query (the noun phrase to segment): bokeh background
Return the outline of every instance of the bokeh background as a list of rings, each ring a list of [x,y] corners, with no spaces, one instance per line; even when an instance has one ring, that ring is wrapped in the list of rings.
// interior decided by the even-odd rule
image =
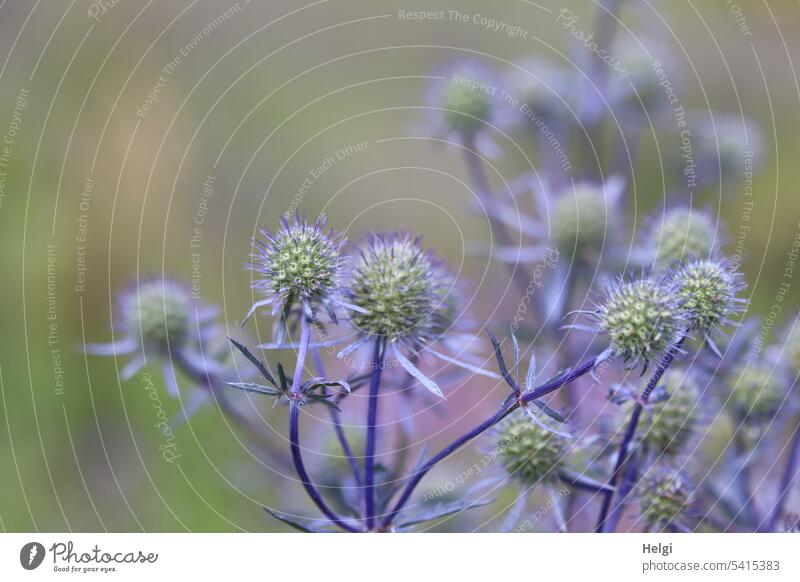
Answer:
[[[0,133],[4,138],[0,206],[0,526],[3,530],[222,531],[283,529],[263,514],[261,504],[276,505],[279,491],[298,490],[293,507],[307,507],[295,482],[263,467],[216,410],[206,407],[176,432],[179,463],[164,462],[150,397],[138,379],[120,385],[113,358],[85,358],[78,349],[83,341],[108,341],[110,312],[117,292],[133,279],[163,273],[190,281],[195,264],[204,300],[220,305],[229,334],[252,338],[258,332],[237,326],[251,302],[250,275],[244,268],[256,227],[274,227],[313,170],[331,156],[337,160],[303,192],[302,207],[311,214],[326,211],[332,224],[356,240],[372,230],[410,228],[461,270],[476,319],[487,318],[508,290],[504,267],[467,254],[466,241],[489,240],[486,218],[472,213],[463,160],[451,148],[401,138],[425,134],[426,89],[443,65],[469,55],[495,68],[530,54],[548,57],[567,69],[577,66],[584,50],[554,19],[559,8],[570,8],[588,31],[597,8],[594,2],[362,1],[173,1],[4,0],[0,2]],[[800,4],[795,0],[742,0],[738,3],[645,0],[621,11],[627,33],[658,40],[672,56],[668,72],[686,108],[721,111],[757,122],[763,138],[743,263],[754,313],[766,315],[776,300],[791,243],[800,228],[798,100],[800,96],[796,68],[800,51]],[[637,221],[670,202],[670,164],[680,144],[675,135],[665,132],[645,139],[625,204]],[[424,416],[418,428],[437,446],[497,405],[484,386],[474,382],[449,399],[444,413]],[[694,205],[711,209],[733,241],[741,223],[745,177],[736,171],[731,179],[696,194]],[[523,27],[528,38],[510,37],[473,23],[405,21],[397,11],[421,9],[478,13]],[[500,141],[507,154],[496,161],[499,174],[509,179],[530,168],[517,150]],[[263,409],[276,443],[284,442],[284,409]],[[430,477],[432,485],[470,463],[472,447]],[[793,287],[780,307],[787,315],[800,305],[800,295]],[[170,418],[182,408],[157,385]],[[307,438],[327,439],[324,427]],[[340,149],[363,146],[337,159]],[[214,195],[202,194],[210,179]]]

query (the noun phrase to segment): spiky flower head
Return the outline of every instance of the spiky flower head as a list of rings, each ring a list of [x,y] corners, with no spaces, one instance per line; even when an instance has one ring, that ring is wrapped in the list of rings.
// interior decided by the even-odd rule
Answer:
[[[583,254],[588,251],[599,252],[605,241],[608,227],[614,228],[608,223],[613,220],[613,214],[609,213],[607,217],[606,199],[603,186],[586,183],[581,183],[576,185],[575,189],[566,191],[555,200],[551,220],[551,227],[554,241],[558,248],[565,252],[575,248],[577,254]]]
[[[784,401],[785,396],[784,387],[780,374],[773,370],[773,364],[768,360],[758,360],[754,359],[734,369],[730,378],[730,402],[744,418],[756,422],[771,420],[779,411]]]
[[[431,120],[437,128],[437,132],[456,139],[475,137],[489,126],[499,121],[498,116],[500,103],[497,96],[500,89],[495,73],[478,61],[468,60],[459,60],[449,64],[439,72],[437,81],[432,84],[427,100],[431,108]]]
[[[557,478],[557,470],[563,461],[569,442],[565,437],[550,431],[544,427],[533,422],[523,414],[515,414],[502,421],[498,426],[495,443],[498,460],[509,475],[518,480],[525,486],[531,486],[543,480],[552,480]]]
[[[649,404],[646,413],[641,417],[640,426],[641,439],[656,455],[675,456],[683,449],[691,437],[697,424],[699,390],[695,378],[683,370],[670,369],[662,377],[660,384],[667,394],[667,398]],[[633,402],[629,401],[625,407],[625,419],[629,418]]]
[[[707,332],[728,321],[730,316],[742,309],[743,301],[736,296],[744,286],[740,273],[729,266],[726,262],[712,259],[703,259],[690,262],[677,272],[675,280],[678,298],[693,328]]]
[[[409,341],[415,344],[425,344],[435,339],[444,326],[442,306],[442,300],[447,287],[447,280],[432,254],[423,250],[419,239],[406,234],[372,235],[354,262],[350,290],[352,303],[360,309],[352,315],[351,321],[360,331],[373,336],[384,336],[393,341]]]
[[[128,337],[136,338],[146,352],[165,355],[186,343],[192,330],[193,313],[192,308],[193,303],[190,290],[183,285],[170,279],[150,279],[128,289],[120,297],[121,328]]]
[[[686,207],[679,207],[671,210],[664,214],[657,227],[651,232],[647,245],[650,250],[652,262],[661,267],[684,261],[690,258],[707,258],[712,255],[715,249],[715,241],[716,227],[713,219],[708,213]]]
[[[251,268],[261,276],[252,285],[261,291],[274,306],[290,308],[299,303],[313,310],[321,304],[327,305],[338,296],[342,262],[340,248],[343,243],[340,236],[332,231],[323,230],[327,219],[322,215],[312,224],[296,213],[292,220],[288,215],[281,218],[280,228],[276,232],[261,231],[263,238],[255,240]]]
[[[641,482],[638,489],[640,511],[641,517],[650,529],[661,528],[680,521],[681,516],[690,509],[693,499],[693,487],[689,480],[682,472],[667,468],[655,468]]]
[[[674,289],[666,280],[660,281],[646,277],[632,281],[620,281],[608,289],[605,301],[595,313],[600,329],[609,335],[611,349],[615,355],[635,364],[642,362],[646,364],[672,346],[680,329],[684,322]]]

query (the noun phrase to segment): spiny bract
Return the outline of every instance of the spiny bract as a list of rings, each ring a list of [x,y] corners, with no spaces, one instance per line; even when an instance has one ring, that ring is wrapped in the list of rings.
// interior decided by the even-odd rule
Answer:
[[[146,351],[164,353],[185,343],[191,331],[191,310],[192,301],[190,291],[182,285],[169,279],[154,279],[146,281],[124,293],[120,299],[122,325],[129,335],[139,340]]]
[[[574,191],[566,191],[555,201],[551,224],[554,242],[562,252],[568,252],[574,248],[579,255],[588,251],[599,253],[606,237],[607,222],[606,217],[606,205],[604,193],[602,186],[595,186],[588,184],[578,184]]]
[[[531,486],[544,479],[548,480],[557,479],[557,469],[561,465],[568,446],[567,439],[540,426],[523,415],[516,415],[507,419],[500,424],[497,431],[496,448],[499,461],[510,476],[527,486]]]
[[[714,249],[716,227],[713,220],[707,213],[689,208],[676,208],[665,213],[657,229],[651,234],[649,245],[653,253],[654,262],[661,266],[683,261],[689,258],[708,258],[712,253]]]
[[[621,282],[609,289],[606,300],[599,308],[596,314],[601,329],[609,334],[611,347],[615,355],[635,363],[641,361],[647,362],[670,347],[675,340],[682,320],[673,290],[670,285],[647,278],[628,282]]]
[[[256,240],[252,268],[263,277],[253,284],[268,296],[274,296],[283,306],[290,306],[298,300],[312,305],[324,302],[336,291],[339,282],[341,261],[340,254],[341,242],[336,234],[322,230],[326,220],[323,215],[312,224],[296,215],[291,222],[287,216],[282,218],[280,228],[274,233],[261,231],[265,240]]]
[[[410,340],[416,343],[425,343],[434,340],[445,324],[442,300],[447,288],[447,278],[442,276],[442,270],[431,254],[423,251],[419,239],[415,239],[406,234],[396,235],[373,235],[355,260],[350,288],[352,304],[362,309],[352,315],[351,321],[358,329],[370,335],[390,337],[394,341]]]
[[[680,472],[669,469],[655,469],[639,484],[639,501],[641,516],[649,528],[663,527],[678,521],[682,515],[690,508],[692,501],[692,486],[686,476]]]
[[[738,274],[719,261],[707,259],[690,262],[678,271],[675,282],[679,300],[693,327],[700,330],[709,331],[723,322],[739,307],[736,295],[742,287]]]
[[[690,438],[697,423],[698,403],[698,388],[694,377],[681,370],[673,369],[667,371],[662,378],[660,384],[668,394],[668,399],[650,404],[647,411],[641,416],[641,440],[648,445],[656,455],[674,456],[682,450]],[[629,402],[625,407],[627,421],[633,403]]]

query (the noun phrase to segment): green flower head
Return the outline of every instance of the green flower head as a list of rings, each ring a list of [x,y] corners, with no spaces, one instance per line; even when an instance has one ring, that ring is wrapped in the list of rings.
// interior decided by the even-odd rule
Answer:
[[[672,286],[665,281],[660,282],[650,278],[643,278],[631,282],[621,281],[609,288],[605,301],[595,312],[599,328],[609,335],[610,347],[614,354],[635,365],[640,362],[647,363],[671,347],[675,341],[680,328],[685,324]]]
[[[555,200],[551,222],[551,227],[554,241],[558,248],[564,251],[575,248],[577,254],[584,254],[588,252],[600,253],[606,238],[608,229],[613,233],[613,215],[610,208],[607,215],[606,199],[603,186],[585,183],[577,184],[574,191],[569,190],[565,192]]]
[[[678,262],[682,262],[690,258],[708,258],[715,251],[715,242],[716,226],[711,216],[705,212],[684,207],[672,209],[666,213],[656,228],[651,232],[647,245],[650,250],[651,258],[656,265],[662,267]]]
[[[650,529],[661,528],[679,521],[682,515],[686,513],[691,507],[693,496],[693,487],[685,475],[678,471],[663,468],[654,470],[643,479],[638,488],[640,512],[642,519]]]
[[[754,422],[769,421],[777,414],[783,404],[785,396],[784,386],[781,380],[781,375],[774,370],[772,364],[767,360],[751,360],[733,371],[730,380],[730,402],[743,417]]]
[[[682,267],[677,273],[675,280],[678,298],[692,326],[696,329],[707,332],[727,321],[729,317],[742,308],[743,300],[737,298],[737,294],[744,286],[741,280],[741,275],[727,266],[725,262],[709,259],[705,259],[692,262]]]
[[[373,235],[355,260],[350,287],[351,301],[359,309],[350,317],[353,324],[364,333],[375,336],[386,336],[393,341],[408,341],[415,344],[425,344],[435,340],[446,324],[445,317],[447,310],[442,303],[448,289],[448,277],[443,276],[444,271],[431,253],[423,251],[419,239],[415,239],[406,234],[396,235]]]
[[[800,323],[798,323],[793,326],[791,326],[786,334],[784,347],[785,353],[785,360],[791,374],[796,374],[800,373]]]
[[[568,439],[550,431],[532,421],[524,415],[520,414],[509,417],[498,426],[495,443],[498,460],[509,475],[518,480],[525,486],[531,486],[543,480],[557,479],[557,470],[562,463],[569,444]]]
[[[336,300],[341,272],[340,248],[342,244],[341,238],[331,231],[324,231],[325,219],[324,215],[311,224],[296,214],[292,221],[285,215],[281,220],[281,227],[275,232],[261,231],[263,239],[256,239],[251,267],[260,277],[254,283],[254,287],[262,292],[267,298],[256,306],[273,304],[274,312],[280,308],[290,308],[299,302],[312,311],[321,304],[325,305]]]
[[[154,279],[145,281],[123,293],[120,299],[121,325],[127,336],[137,338],[146,352],[156,353],[166,355],[170,350],[179,348],[187,342],[192,330],[192,307],[193,303],[190,291],[184,286],[170,279]]]
[[[685,447],[694,432],[697,422],[699,390],[695,378],[678,369],[670,369],[662,377],[660,385],[669,394],[667,399],[650,404],[645,414],[641,416],[640,429],[641,439],[655,454],[673,457]],[[629,418],[633,402],[628,402],[625,407],[625,419]]]

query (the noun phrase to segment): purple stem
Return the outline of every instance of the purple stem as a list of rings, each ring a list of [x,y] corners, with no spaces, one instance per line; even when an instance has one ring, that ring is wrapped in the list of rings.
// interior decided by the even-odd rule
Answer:
[[[365,486],[364,490],[366,526],[368,530],[373,530],[375,519],[375,481],[374,467],[376,444],[376,430],[378,407],[378,399],[383,363],[383,350],[385,343],[384,338],[380,337],[375,339],[372,363],[373,368],[370,383],[370,389],[368,403],[368,411],[365,458]]]
[[[587,373],[595,366],[596,358],[592,358],[574,371],[549,381],[515,400],[508,402],[494,415],[476,427],[459,437],[429,460],[411,476],[409,481],[395,505],[382,522],[382,528],[388,528],[408,501],[414,490],[425,475],[438,463],[469,442],[494,426],[519,407],[531,401],[542,397],[554,391],[577,378]]]
[[[628,496],[635,486],[639,469],[639,459],[635,452],[633,453],[626,464],[627,465],[619,492],[619,500],[611,512],[607,522],[607,527],[608,531],[612,532],[616,531],[617,524],[624,510]]]
[[[501,219],[497,218],[498,214],[490,185],[481,160],[477,153],[474,138],[465,136],[463,143],[466,167],[480,200],[489,211],[489,220],[493,235],[497,240],[499,244],[510,249],[514,247],[514,240],[505,224]],[[529,281],[527,281],[523,270],[516,265],[510,265],[513,280],[524,296],[528,294]]]
[[[679,341],[665,353],[639,399],[635,404],[622,441],[620,447],[614,469],[608,484],[613,488],[616,487],[617,482],[627,458],[629,449],[634,437],[640,416],[651,394],[656,387],[662,376],[673,362],[686,338],[685,333]],[[595,532],[600,533],[605,532],[609,513],[614,495],[614,488],[604,493],[601,509]]]
[[[339,527],[350,532],[358,532],[358,530],[342,521],[327,505],[313,484],[303,462],[301,452],[299,440],[299,420],[300,406],[298,400],[294,399],[290,403],[290,444],[292,460],[299,477],[308,495],[326,517]]]
[[[779,491],[778,497],[774,505],[770,521],[773,531],[776,529],[777,523],[783,512],[790,488],[797,479],[800,471],[800,426],[796,426],[793,434],[786,466],[783,475]]]
[[[360,472],[351,447],[341,424],[341,416],[338,410],[330,408],[330,414],[337,438],[351,468],[356,485],[361,488],[361,479]],[[323,362],[318,348],[312,346],[311,350],[312,358],[318,373],[323,378],[327,378]]]
[[[304,369],[307,351],[311,336],[311,326],[306,317],[301,317],[301,334],[296,365],[291,390],[295,394],[299,394],[302,382],[302,374]]]

